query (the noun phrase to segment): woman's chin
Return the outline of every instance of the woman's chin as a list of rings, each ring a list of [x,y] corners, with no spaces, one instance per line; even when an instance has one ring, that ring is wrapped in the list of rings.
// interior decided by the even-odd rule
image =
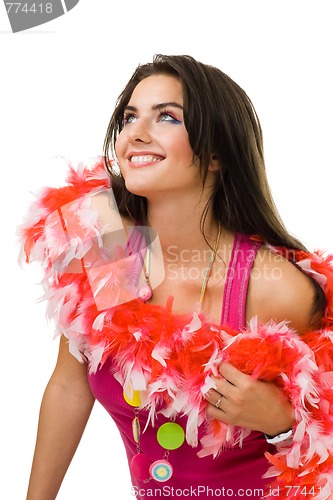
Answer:
[[[136,183],[126,182],[125,180],[125,185],[127,190],[131,193],[138,196],[146,197],[147,195],[147,186],[139,185]]]

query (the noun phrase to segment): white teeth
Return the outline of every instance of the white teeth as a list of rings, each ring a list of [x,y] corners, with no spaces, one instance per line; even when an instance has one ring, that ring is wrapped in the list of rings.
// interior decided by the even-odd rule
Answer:
[[[144,155],[140,156],[132,156],[130,160],[131,162],[136,163],[143,163],[154,162],[158,162],[162,160],[160,159],[162,158],[151,155]]]

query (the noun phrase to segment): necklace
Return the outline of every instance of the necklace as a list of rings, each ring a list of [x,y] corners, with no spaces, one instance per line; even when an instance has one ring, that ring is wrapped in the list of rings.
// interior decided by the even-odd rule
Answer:
[[[134,441],[136,445],[136,453],[131,461],[130,468],[132,475],[139,481],[147,482],[153,479],[159,482],[164,482],[169,480],[173,474],[173,468],[169,460],[170,451],[179,448],[185,442],[185,434],[183,429],[178,423],[171,421],[165,423],[160,426],[157,431],[156,438],[160,446],[165,450],[161,459],[152,462],[148,456],[140,450],[141,432],[139,416],[140,409],[139,408],[142,404],[140,393],[135,390],[130,398],[124,391],[123,394],[125,401],[134,408],[134,417],[132,423],[132,433]],[[138,296],[141,301],[148,302],[151,298],[153,294],[150,278],[151,248],[149,244],[143,264],[144,280],[144,284],[138,289]],[[199,301],[199,311],[200,313],[207,288],[208,283],[216,256],[221,234],[221,226],[219,225],[216,239],[211,251],[208,265],[206,269],[201,289]]]
[[[145,284],[141,285],[138,291],[138,296],[143,302],[147,302],[151,299],[153,294],[152,289],[149,278],[150,274],[151,251],[151,245],[148,245],[144,261],[143,261],[144,283]]]
[[[214,246],[211,251],[210,256],[209,263],[207,267],[203,281],[199,300],[200,306],[200,312],[202,307],[202,306],[207,287],[208,282],[210,277],[212,268],[216,258],[217,251],[219,244],[221,233],[221,227],[219,223],[218,229],[218,233],[215,241]]]
[[[148,302],[152,297],[153,293],[152,288],[150,282],[150,275],[151,253],[151,245],[148,245],[143,263],[144,280],[144,284],[141,285],[138,291],[138,297],[144,302]],[[218,229],[218,233],[214,245],[211,250],[210,256],[209,263],[206,269],[201,289],[199,301],[200,307],[200,312],[201,310],[203,301],[206,291],[212,268],[216,258],[217,250],[219,245],[221,233],[221,226],[219,223]]]

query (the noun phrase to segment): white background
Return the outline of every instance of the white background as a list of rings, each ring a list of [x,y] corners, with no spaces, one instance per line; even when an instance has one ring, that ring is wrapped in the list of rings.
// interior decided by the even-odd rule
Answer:
[[[1,65],[0,89],[1,197],[1,315],[2,319],[0,377],[1,384],[0,441],[1,466],[0,473],[0,499],[24,500],[33,450],[40,402],[45,385],[52,371],[57,351],[57,341],[52,341],[52,330],[45,320],[44,305],[34,303],[40,294],[37,270],[22,270],[17,263],[18,248],[15,231],[32,199],[31,193],[44,185],[61,185],[65,176],[65,162],[49,159],[58,155],[66,157],[74,163],[101,153],[105,130],[116,99],[137,64],[151,61],[154,53],[189,54],[202,61],[220,67],[245,89],[255,105],[263,126],[268,177],[279,209],[288,229],[312,249],[318,247],[333,251],[332,216],[332,119],[333,115],[332,28],[331,0],[246,0],[174,1],[160,2],[149,0],[136,1],[80,0],[79,4],[65,16],[27,32],[11,34],[4,5],[0,3],[0,43]],[[123,448],[114,426],[105,411],[96,405],[81,443],[58,496],[59,500],[113,499],[128,500],[132,498]]]

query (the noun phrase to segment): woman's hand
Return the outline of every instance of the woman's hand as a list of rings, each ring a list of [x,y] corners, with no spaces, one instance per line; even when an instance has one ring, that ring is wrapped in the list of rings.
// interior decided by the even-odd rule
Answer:
[[[219,370],[222,378],[215,378],[216,390],[212,389],[206,394],[206,398],[209,403],[206,414],[213,418],[221,420],[225,423],[250,429],[262,432],[270,436],[274,436],[287,431],[293,426],[294,421],[291,403],[286,398],[279,387],[272,383],[255,380],[251,377],[243,373],[231,365],[225,362],[221,364]]]

